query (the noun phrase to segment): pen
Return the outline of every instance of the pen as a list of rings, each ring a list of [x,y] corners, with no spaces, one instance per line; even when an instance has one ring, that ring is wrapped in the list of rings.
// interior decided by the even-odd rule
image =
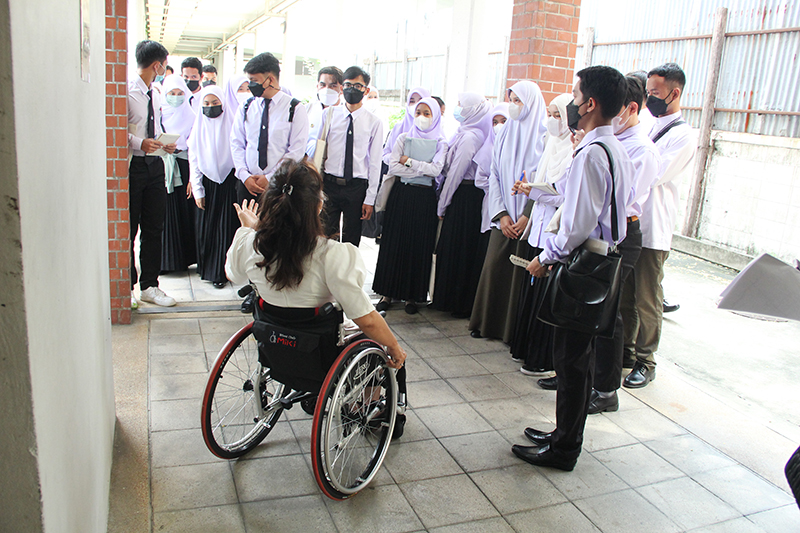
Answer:
[[[525,176],[525,172],[523,169],[521,176],[519,177],[518,182],[522,182],[522,181]],[[518,194],[517,193],[517,191],[515,191],[511,194],[514,195]]]

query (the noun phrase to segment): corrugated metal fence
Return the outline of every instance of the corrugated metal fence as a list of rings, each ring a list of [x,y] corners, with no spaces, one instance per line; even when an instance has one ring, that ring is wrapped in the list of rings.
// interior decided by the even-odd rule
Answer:
[[[800,53],[800,2],[787,0],[675,0],[671,2],[642,2],[638,0],[582,0],[580,36],[592,35],[587,29],[593,29],[593,40],[579,43],[576,61],[576,71],[586,65],[587,46],[591,46],[590,64],[602,64],[615,67],[624,73],[634,70],[648,70],[666,62],[676,62],[685,70],[687,78],[682,104],[686,119],[695,126],[699,126],[703,94],[711,47],[711,36],[716,8],[727,7],[729,11],[715,110],[713,128],[718,130],[800,138],[800,70],[797,66]]]

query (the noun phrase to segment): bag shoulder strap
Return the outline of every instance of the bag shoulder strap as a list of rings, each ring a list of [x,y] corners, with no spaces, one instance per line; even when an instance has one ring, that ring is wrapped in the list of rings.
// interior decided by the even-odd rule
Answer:
[[[685,120],[679,118],[668,125],[659,132],[656,137],[652,139],[654,143],[660,140],[669,131],[673,128],[683,124],[687,124]]]
[[[249,97],[245,102],[243,106],[243,121],[246,123],[247,118],[247,114],[249,107],[255,98],[256,97]]]
[[[324,128],[320,140],[327,142],[327,138],[329,131],[332,118],[334,110],[334,106],[330,106],[327,110],[327,114]]]
[[[599,141],[593,141],[580,149],[574,154],[576,155],[587,146],[596,145],[602,147],[606,154],[608,159],[612,185],[610,201],[611,211],[611,221],[612,237],[613,241],[610,245],[615,246],[619,236],[618,227],[615,185],[615,180],[614,161],[612,153],[607,145]]]
[[[291,101],[289,111],[289,115],[288,122],[292,123],[294,118],[295,110],[297,106],[300,102],[300,100],[293,98]]]

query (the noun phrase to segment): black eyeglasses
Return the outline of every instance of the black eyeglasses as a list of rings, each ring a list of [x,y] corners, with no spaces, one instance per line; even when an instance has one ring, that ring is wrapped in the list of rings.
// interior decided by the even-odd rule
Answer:
[[[343,83],[343,85],[344,90],[345,89],[354,88],[360,91],[363,91],[366,87],[363,85],[359,83],[354,84],[347,82]]]

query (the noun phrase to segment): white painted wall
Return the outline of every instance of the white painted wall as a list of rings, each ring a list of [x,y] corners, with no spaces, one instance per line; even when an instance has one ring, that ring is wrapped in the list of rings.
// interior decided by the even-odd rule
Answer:
[[[105,532],[115,419],[111,360],[105,165],[105,21],[103,0],[90,0],[91,83],[80,80],[80,1],[55,0],[9,0],[16,142],[25,308],[27,312],[27,338],[44,526],[45,532]],[[2,507],[14,504],[4,500]]]
[[[708,184],[702,215],[699,238],[752,255],[766,252],[786,261],[800,257],[800,140],[743,133],[713,132],[714,148],[706,179]]]

